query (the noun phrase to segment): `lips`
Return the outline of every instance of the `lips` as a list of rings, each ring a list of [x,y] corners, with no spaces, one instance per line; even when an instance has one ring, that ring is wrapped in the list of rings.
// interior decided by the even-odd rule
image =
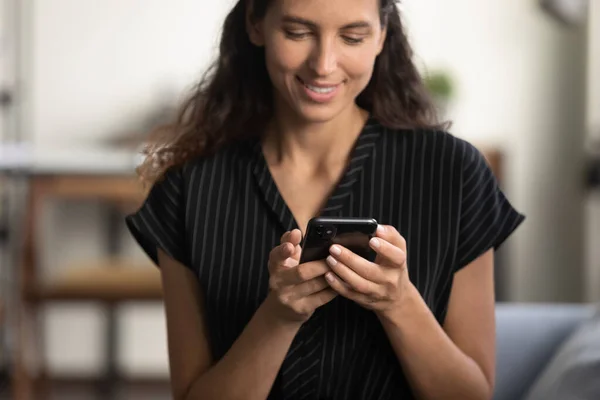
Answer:
[[[305,86],[305,87],[314,92],[320,94],[327,94],[332,92],[340,85],[338,84],[332,84],[312,82],[309,83],[304,81],[299,77],[296,78]]]
[[[317,93],[321,94],[325,94],[330,93],[334,91],[336,87],[335,86],[331,87],[318,87],[306,84],[305,85],[306,87],[311,90]]]
[[[311,81],[312,82],[304,82],[301,78],[297,76],[297,81],[301,86],[306,97],[305,98],[313,103],[325,104],[331,102],[336,98],[340,91],[341,83],[335,84]]]

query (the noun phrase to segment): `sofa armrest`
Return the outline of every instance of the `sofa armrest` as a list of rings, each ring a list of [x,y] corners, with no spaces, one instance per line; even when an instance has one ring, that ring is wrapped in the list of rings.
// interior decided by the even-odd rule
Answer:
[[[499,303],[496,307],[497,355],[495,400],[513,400],[522,398],[542,369],[548,362],[554,354],[557,348],[576,327],[585,319],[590,317],[593,311],[591,307],[577,304],[525,304]]]

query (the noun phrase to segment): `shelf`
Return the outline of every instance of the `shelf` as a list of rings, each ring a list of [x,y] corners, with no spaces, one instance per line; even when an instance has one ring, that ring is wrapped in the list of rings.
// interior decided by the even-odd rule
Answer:
[[[47,301],[92,301],[109,302],[132,301],[156,301],[162,299],[162,287],[159,269],[153,265],[138,266],[130,262],[115,260],[105,260],[91,265],[87,262],[85,266],[74,266],[69,268],[50,283],[33,288],[29,293],[31,300],[40,302]]]
[[[48,194],[49,197],[71,200],[97,200],[121,203],[139,204],[144,200],[145,196],[141,183],[137,177],[111,176],[100,176],[91,178],[85,175],[72,175],[54,176],[50,175],[37,177],[38,190]]]

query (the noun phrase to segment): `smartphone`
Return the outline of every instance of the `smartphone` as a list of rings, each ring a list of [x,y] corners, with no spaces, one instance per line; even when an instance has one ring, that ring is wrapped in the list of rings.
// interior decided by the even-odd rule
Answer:
[[[308,223],[306,233],[301,243],[302,251],[299,263],[303,263],[328,258],[330,245],[338,244],[348,249],[358,255],[370,261],[374,261],[376,254],[371,248],[369,244],[370,239],[374,236],[378,225],[377,221],[374,219],[357,218],[317,217],[311,219]]]

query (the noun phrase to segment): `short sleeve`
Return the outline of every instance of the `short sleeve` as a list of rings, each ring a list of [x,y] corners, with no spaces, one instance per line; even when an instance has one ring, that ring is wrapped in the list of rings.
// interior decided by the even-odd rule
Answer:
[[[126,216],[125,222],[131,234],[144,251],[158,267],[158,260],[157,247],[161,249],[172,258],[187,266],[187,260],[185,254],[185,212],[184,183],[181,171],[177,170],[170,170],[165,174],[164,178],[154,184],[143,204],[136,212]]]
[[[497,250],[524,220],[525,216],[515,210],[499,187],[497,179],[488,164],[484,156],[473,146],[465,141],[462,161],[461,178],[462,184],[459,217],[458,238],[455,269],[460,269],[473,261],[488,250],[492,248]]]

